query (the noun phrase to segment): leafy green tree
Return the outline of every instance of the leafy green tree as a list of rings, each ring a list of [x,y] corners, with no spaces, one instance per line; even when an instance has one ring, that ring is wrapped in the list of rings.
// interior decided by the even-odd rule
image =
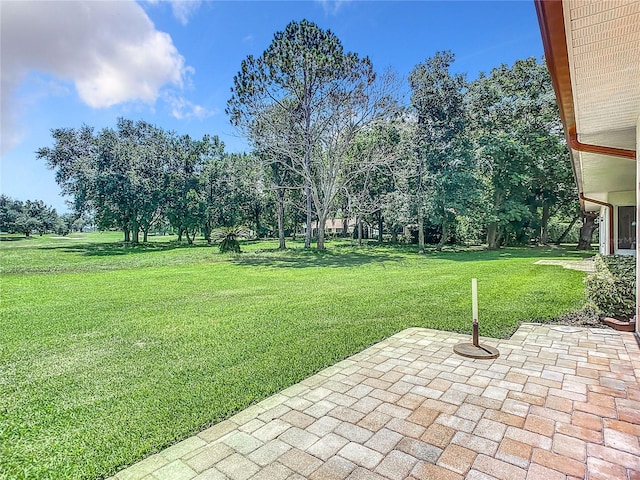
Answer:
[[[358,133],[347,156],[346,169],[347,174],[353,175],[352,180],[344,185],[346,202],[345,211],[345,218],[352,217],[356,219],[358,241],[361,245],[363,238],[363,219],[371,215],[377,221],[378,229],[378,239],[381,243],[384,223],[383,212],[385,196],[394,189],[393,172],[400,154],[400,133],[394,122],[372,124]]]
[[[271,44],[259,58],[249,56],[242,62],[240,71],[234,78],[234,85],[227,109],[233,124],[243,129],[249,138],[257,132],[251,126],[259,119],[262,123],[260,131],[264,138],[269,138],[271,151],[290,161],[295,179],[302,178],[306,202],[306,227],[305,248],[311,244],[311,224],[314,212],[318,221],[317,248],[324,249],[324,225],[340,187],[346,153],[357,131],[389,106],[387,90],[378,84],[369,58],[360,58],[356,53],[345,53],[339,39],[330,31],[321,29],[312,23],[305,20],[290,23],[283,32],[276,33]],[[288,134],[282,136],[283,127]],[[266,111],[273,113],[265,116]]]
[[[224,145],[216,135],[212,137],[205,135],[202,140],[195,140],[187,135],[179,136],[173,135],[170,140],[169,166],[164,176],[164,189],[166,197],[166,215],[170,224],[178,233],[179,242],[183,234],[187,233],[187,242],[192,244],[196,231],[200,230],[207,241],[211,242],[211,232],[213,227],[209,214],[209,204],[214,202],[213,192],[207,190],[208,182],[207,175],[212,173],[211,168],[204,165],[221,161],[224,153]]]
[[[517,61],[510,67],[503,65],[492,70],[489,75],[482,75],[470,85],[467,97],[472,123],[477,165],[484,185],[483,206],[489,248],[497,248],[511,236],[524,242],[532,235],[542,243],[547,243],[549,218],[561,208],[571,210],[575,193],[567,149],[564,140],[551,82],[545,65],[532,58]]]
[[[449,72],[454,59],[452,52],[437,52],[434,56],[416,66],[409,77],[409,82],[412,90],[411,101],[413,111],[417,117],[415,128],[416,181],[418,201],[419,252],[424,253],[424,216],[428,215],[431,222],[441,226],[442,234],[437,248],[441,249],[448,239],[457,215],[464,215],[467,211],[471,199],[475,197],[476,184],[472,169],[472,158],[464,100],[465,81],[462,75],[454,75]]]

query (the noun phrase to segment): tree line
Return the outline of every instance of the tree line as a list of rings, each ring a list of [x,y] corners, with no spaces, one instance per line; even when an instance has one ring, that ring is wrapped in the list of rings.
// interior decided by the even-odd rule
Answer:
[[[210,242],[215,228],[248,225],[256,236],[278,236],[281,249],[286,247],[286,235],[304,230],[306,248],[314,238],[319,249],[324,248],[326,221],[333,218],[355,219],[358,238],[363,238],[363,224],[376,225],[380,242],[387,231],[393,241],[405,226],[414,232],[421,252],[427,242],[442,248],[447,242],[485,241],[491,249],[508,243],[548,242],[554,220],[576,221],[578,211],[576,191],[554,93],[546,66],[534,58],[519,60],[511,66],[502,65],[472,81],[451,71],[455,58],[451,52],[439,52],[417,65],[409,76],[410,102],[403,101],[404,84],[392,72],[376,72],[369,58],[345,51],[336,36],[308,21],[291,22],[259,57],[247,56],[235,77],[226,110],[231,122],[246,136],[253,150],[246,154],[227,153],[216,135],[195,139],[144,122],[119,119],[116,127],[95,131],[90,127],[52,130],[53,146],[39,149],[37,155],[53,169],[64,194],[72,196],[76,212],[93,211],[98,227],[122,229],[126,241],[145,241],[151,229],[170,228],[191,244],[198,233]],[[557,231],[554,240],[561,240],[568,233]]]
[[[23,201],[11,198],[5,195],[0,195],[0,232],[24,235],[28,237],[35,232],[42,236],[48,233],[56,233],[60,235],[66,235],[73,231],[81,231],[93,225],[90,216],[73,213],[58,214],[55,208],[45,204],[42,200],[29,200]]]

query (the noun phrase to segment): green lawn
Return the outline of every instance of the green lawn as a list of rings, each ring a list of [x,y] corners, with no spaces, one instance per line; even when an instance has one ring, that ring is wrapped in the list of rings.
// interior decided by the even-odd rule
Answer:
[[[259,242],[242,245],[245,253],[235,256],[220,255],[216,246],[179,246],[169,237],[158,237],[145,246],[125,247],[114,232],[25,239],[2,238],[0,249],[2,270],[0,340],[0,478],[102,478],[208,426],[406,327],[419,326],[462,332],[470,331],[470,278],[478,277],[481,335],[508,337],[521,321],[549,318],[579,308],[584,301],[582,273],[551,266],[532,265],[539,258],[579,258],[584,255],[564,249],[509,248],[497,252],[473,251],[416,254],[413,247],[371,246],[358,248],[347,241],[328,243],[328,252],[304,251],[298,242],[285,252],[275,252],[276,242]]]

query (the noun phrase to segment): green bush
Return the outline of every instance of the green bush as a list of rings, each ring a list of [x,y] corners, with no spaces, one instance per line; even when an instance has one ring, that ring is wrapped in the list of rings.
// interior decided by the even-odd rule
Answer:
[[[234,226],[232,227],[223,227],[214,232],[213,236],[215,240],[219,242],[219,248],[221,253],[240,253],[241,251],[238,239],[241,238],[247,238],[249,234],[248,230],[244,227],[240,226]]]
[[[629,319],[633,317],[635,308],[636,264],[636,257],[619,255],[605,256],[597,255],[595,261],[595,273],[587,277],[585,281],[588,299],[605,315],[621,319]]]

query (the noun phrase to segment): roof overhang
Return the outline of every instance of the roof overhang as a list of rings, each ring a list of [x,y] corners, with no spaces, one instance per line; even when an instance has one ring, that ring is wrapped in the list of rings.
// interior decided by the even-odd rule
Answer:
[[[568,143],[572,151],[572,164],[583,207],[587,210],[597,209],[607,199],[610,192],[635,191],[636,125],[640,111],[640,3],[636,0],[623,0],[594,2],[582,0],[535,0],[547,65],[552,79]],[[584,198],[593,198],[601,203],[590,202]]]

